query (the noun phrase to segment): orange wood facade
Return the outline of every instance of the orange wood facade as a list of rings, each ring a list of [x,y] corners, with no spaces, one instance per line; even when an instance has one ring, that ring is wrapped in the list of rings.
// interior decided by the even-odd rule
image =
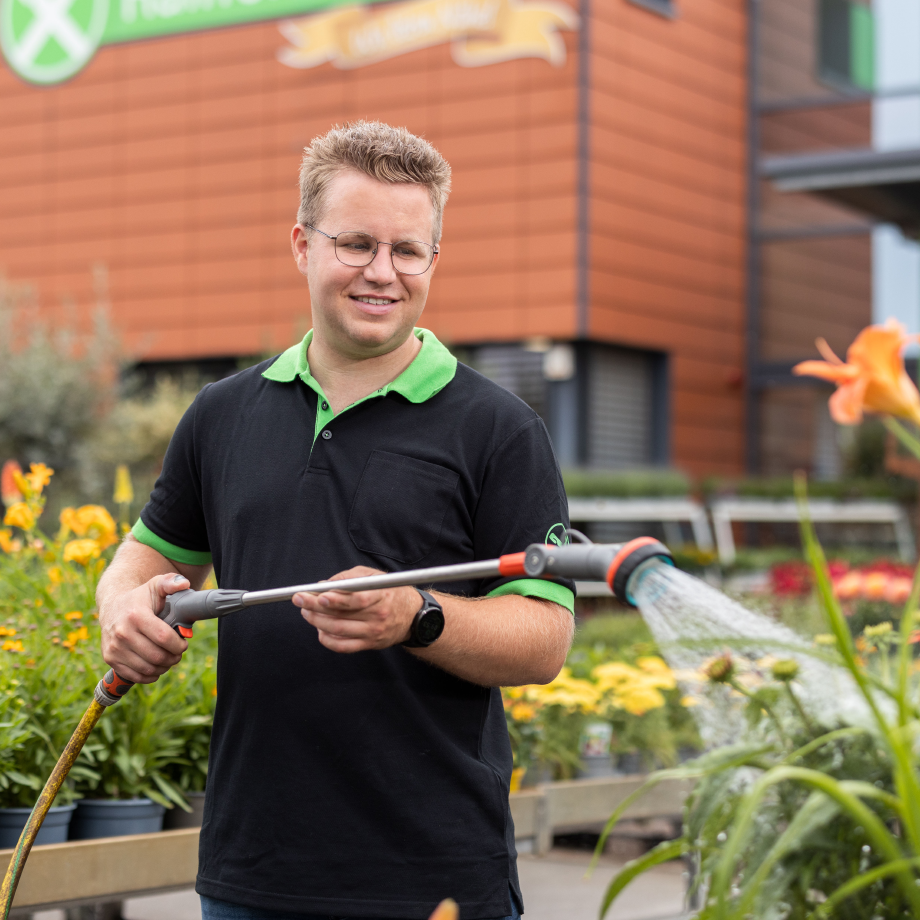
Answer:
[[[445,44],[351,71],[287,68],[274,58],[284,41],[275,22],[270,22],[102,48],[87,68],[69,83],[47,89],[28,86],[0,65],[0,265],[10,279],[35,283],[44,307],[52,311],[66,297],[86,307],[94,301],[93,265],[106,265],[113,319],[140,359],[162,360],[250,354],[280,349],[309,326],[309,294],[289,255],[288,238],[297,207],[297,171],[302,147],[333,123],[364,117],[401,124],[433,141],[453,165],[455,187],[446,212],[443,254],[423,321],[449,343],[578,337],[577,278],[579,34],[566,32],[567,63],[557,68],[535,58],[476,68],[458,67]],[[593,0],[587,38],[590,49],[590,262],[587,336],[593,340],[664,351],[671,356],[672,454],[674,463],[695,473],[738,473],[742,463],[745,171],[745,28],[743,0],[677,0],[678,18],[669,20],[622,0]]]

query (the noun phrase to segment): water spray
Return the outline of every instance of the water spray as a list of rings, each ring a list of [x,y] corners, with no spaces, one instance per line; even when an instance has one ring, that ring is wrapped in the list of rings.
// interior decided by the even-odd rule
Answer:
[[[577,531],[569,530],[581,543],[557,546],[532,543],[524,552],[505,555],[495,559],[345,579],[332,580],[258,591],[215,589],[200,591],[188,589],[166,596],[163,610],[157,615],[185,639],[192,638],[194,622],[217,618],[255,606],[289,600],[299,593],[354,592],[409,586],[423,587],[466,579],[498,577],[553,577],[606,582],[616,598],[636,607],[635,588],[644,573],[663,564],[673,565],[671,553],[662,543],[649,537],[642,537],[623,544],[593,544]],[[20,837],[0,889],[1,919],[7,920],[18,883],[35,838],[54,799],[95,725],[107,707],[116,703],[135,685],[110,669],[95,688],[93,701],[81,720],[39,796]]]

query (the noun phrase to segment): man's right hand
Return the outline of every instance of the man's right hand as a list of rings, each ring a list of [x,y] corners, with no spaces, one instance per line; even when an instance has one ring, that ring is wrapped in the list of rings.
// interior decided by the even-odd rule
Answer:
[[[170,573],[156,576],[132,590],[123,593],[109,594],[100,607],[99,616],[102,633],[103,660],[123,678],[137,683],[151,683],[177,663],[188,646],[187,642],[156,616],[164,607],[166,596],[190,587],[190,581],[181,574]]]

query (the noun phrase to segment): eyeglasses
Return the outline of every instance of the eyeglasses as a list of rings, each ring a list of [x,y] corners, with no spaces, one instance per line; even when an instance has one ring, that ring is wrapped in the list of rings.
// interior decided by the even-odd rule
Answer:
[[[345,231],[334,236],[328,234],[309,224],[303,225],[334,241],[336,258],[342,263],[351,267],[363,267],[370,264],[375,258],[380,245],[387,245],[391,247],[391,258],[393,267],[398,273],[408,275],[419,275],[425,273],[432,264],[434,255],[440,250],[424,242],[411,240],[392,243],[382,243],[369,234],[358,231]]]

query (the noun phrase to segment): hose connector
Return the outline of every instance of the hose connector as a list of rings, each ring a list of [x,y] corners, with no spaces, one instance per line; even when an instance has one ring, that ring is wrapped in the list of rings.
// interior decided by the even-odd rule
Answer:
[[[665,545],[651,537],[641,537],[623,544],[572,544],[561,546],[533,544],[525,550],[523,565],[525,574],[530,577],[553,576],[578,580],[605,581],[617,599],[634,607],[635,603],[628,589],[630,578],[642,563],[652,558],[660,558],[664,563],[673,565],[673,557]]]
[[[125,680],[115,673],[111,668],[98,683],[94,691],[94,697],[101,706],[107,707],[116,703],[134,686],[133,682]]]

